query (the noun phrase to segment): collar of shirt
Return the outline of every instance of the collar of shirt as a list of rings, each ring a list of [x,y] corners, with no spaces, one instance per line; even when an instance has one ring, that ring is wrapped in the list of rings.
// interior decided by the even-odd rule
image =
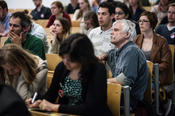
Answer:
[[[112,27],[105,31],[104,32],[100,26],[100,32],[99,30],[100,33],[98,34],[108,33],[112,31]]]

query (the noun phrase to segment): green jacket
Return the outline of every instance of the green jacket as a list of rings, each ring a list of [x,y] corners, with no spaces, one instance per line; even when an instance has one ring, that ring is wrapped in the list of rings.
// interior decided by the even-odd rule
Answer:
[[[22,47],[26,50],[31,53],[39,56],[40,57],[44,60],[46,59],[45,56],[44,46],[42,40],[30,34],[27,34],[27,39],[22,43]],[[5,42],[4,44],[12,43],[9,37]]]

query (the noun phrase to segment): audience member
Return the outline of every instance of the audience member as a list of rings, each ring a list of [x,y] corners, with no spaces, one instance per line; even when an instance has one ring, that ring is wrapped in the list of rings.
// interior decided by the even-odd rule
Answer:
[[[52,2],[51,6],[51,10],[52,14],[49,19],[49,21],[46,27],[48,28],[49,27],[53,24],[55,19],[61,17],[62,17],[66,18],[69,22],[71,25],[71,19],[69,15],[65,12],[64,13],[64,8],[62,3],[59,1],[56,1]]]
[[[137,47],[132,40],[134,39],[132,35],[135,33],[135,24],[130,21],[130,20],[123,19],[121,20],[117,20],[113,25],[113,29],[111,35],[111,43],[113,43],[114,44],[116,48],[108,52],[107,57],[107,63],[111,69],[113,78],[108,79],[109,84],[110,83],[115,83],[120,84],[124,86],[127,85],[131,87],[130,94],[130,104],[131,110],[134,110],[138,102],[143,100],[144,96],[144,93],[146,89],[147,85],[148,72],[146,60],[144,55],[142,51]],[[121,104],[123,104],[123,100],[124,98],[122,96]]]
[[[38,94],[40,97],[44,95],[46,90],[46,84],[47,70],[48,72],[47,66],[47,62],[42,60],[42,59],[29,53],[19,46],[15,44],[7,44],[1,49],[0,50],[0,67],[2,67],[1,73],[0,76],[1,80],[4,80],[4,84],[5,83],[12,86],[14,88],[15,88],[18,93],[24,100],[33,96],[35,92],[38,92]]]
[[[35,9],[30,12],[32,13],[30,13],[32,17],[34,20],[41,19],[49,19],[50,15],[51,17],[51,12],[50,8],[46,7],[43,5],[42,4],[42,0],[33,0],[34,3],[36,7]]]
[[[167,16],[168,7],[169,1],[170,0],[159,0],[161,1],[157,4],[159,5],[156,5],[151,8],[151,12],[153,12],[157,15],[158,21],[159,22],[161,22],[164,17]]]
[[[95,12],[91,11],[90,11],[86,13],[84,17],[84,25],[85,23],[84,27],[85,29],[82,33],[86,34],[87,36],[89,34],[92,29],[98,27],[99,26],[97,14]]]
[[[9,28],[9,20],[11,15],[12,14],[8,13],[8,8],[7,3],[3,0],[1,0],[0,3],[0,37],[5,36],[7,35]]]
[[[98,14],[98,21],[100,26],[94,29],[92,29],[88,36],[89,36],[90,39],[93,44],[95,52],[96,57],[97,56],[100,56],[104,54],[105,53],[106,53],[113,48],[114,48],[114,44],[113,46],[110,42],[110,34],[112,30],[112,21],[114,18],[115,9],[114,9],[113,5],[109,2],[103,2],[99,5]]]
[[[127,19],[130,20],[135,23],[136,27],[136,33],[139,34],[140,34],[140,29],[138,23],[131,19],[131,14],[129,9],[126,4],[118,1],[119,2],[115,2],[115,20]]]
[[[84,22],[84,18],[85,14],[89,11],[91,11],[90,5],[88,0],[79,0],[80,9],[77,9],[74,14],[73,17],[74,22],[75,20],[79,20],[80,22],[81,33],[83,33],[85,29],[84,24],[85,26]]]
[[[61,113],[67,113],[80,115],[93,116],[98,116],[96,115],[105,116],[112,116],[112,115],[107,105],[107,76],[105,66],[101,63],[98,60],[94,53],[93,45],[92,44],[86,35],[80,34],[74,34],[70,36],[61,44],[59,55],[62,57],[63,61],[56,67],[53,79],[51,85],[46,94],[43,100],[38,100],[33,104],[29,104],[31,100],[31,99],[26,100],[26,103],[31,107],[38,107],[42,109],[43,110],[54,111],[58,111]],[[58,104],[55,104],[56,99],[59,95],[59,99]]]
[[[168,43],[168,44],[172,44],[175,45],[175,3],[171,3],[169,6],[168,11],[168,22],[169,23],[160,25],[156,28],[156,32],[161,35],[163,36],[167,39]]]
[[[142,34],[138,35],[134,40],[134,41],[143,52],[145,55],[147,60],[148,60],[154,63],[159,63],[159,73],[160,85],[164,85],[165,84],[171,79],[167,78],[171,76],[168,73],[172,66],[171,67],[172,61],[171,57],[171,52],[169,48],[167,40],[165,38],[154,32],[154,30],[157,24],[158,20],[156,14],[148,11],[146,11],[142,13],[140,18],[139,21],[140,31],[141,29]]]
[[[67,19],[63,18],[58,18],[57,20],[56,18],[53,24],[50,28],[52,36],[51,45],[51,49],[50,47],[49,53],[58,54],[59,52],[60,46],[64,39],[69,35],[70,31],[70,26],[71,28],[69,21]]]
[[[16,92],[14,89],[6,85],[0,85],[0,105],[1,103],[0,108],[0,115],[3,116],[31,116],[24,102]]]
[[[141,0],[129,0],[129,8],[131,12],[132,20],[136,21],[136,23],[139,19],[142,12],[144,12],[144,10],[141,3]]]
[[[10,43],[14,43],[20,46],[25,49],[30,51],[32,53],[39,56],[43,59],[45,59],[45,55],[44,46],[42,40],[28,33],[30,26],[27,24],[31,24],[31,21],[29,17],[22,12],[15,12],[15,14],[14,12],[10,18],[10,22],[9,25],[10,25],[8,37],[9,37],[5,42],[5,44]]]
[[[44,45],[45,51],[45,53],[47,53],[49,48],[48,41],[46,33],[44,29],[41,25],[38,24],[33,21],[29,21],[31,22],[28,22],[28,27],[29,25],[28,32],[32,35],[33,35],[42,40]],[[24,12],[27,16],[28,13],[28,10],[24,10]],[[27,26],[27,21],[26,24]]]
[[[66,8],[66,12],[69,14],[74,14],[74,12],[78,9],[80,9],[79,5],[78,0],[70,0],[71,2],[71,4],[70,2]]]
[[[97,13],[98,11],[99,4],[105,0],[93,0],[92,3],[92,10]]]
[[[32,35],[33,35],[42,40],[44,45],[44,49],[45,53],[47,53],[49,48],[49,46],[47,36],[45,31],[43,27],[40,25],[34,22],[33,22],[29,25],[30,27],[28,32]]]

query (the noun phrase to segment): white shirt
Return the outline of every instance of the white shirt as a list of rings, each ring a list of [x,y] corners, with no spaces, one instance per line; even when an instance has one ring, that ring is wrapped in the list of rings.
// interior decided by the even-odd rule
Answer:
[[[101,27],[97,27],[97,28],[91,30],[88,36],[93,44],[94,48],[95,54],[97,57],[103,55],[105,53],[106,53],[112,49],[116,48],[115,47],[110,41],[111,34],[110,36],[112,29],[112,27],[109,29],[105,31],[101,30]]]
[[[32,23],[32,27],[30,33],[30,34],[35,36],[43,41],[44,46],[45,50],[45,54],[46,53],[48,52],[48,48],[49,48],[47,36],[45,31],[42,26],[33,22]]]

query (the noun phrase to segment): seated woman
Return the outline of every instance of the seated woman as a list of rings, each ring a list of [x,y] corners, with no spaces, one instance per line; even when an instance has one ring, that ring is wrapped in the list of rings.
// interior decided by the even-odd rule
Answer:
[[[54,54],[59,53],[59,51],[60,45],[63,41],[68,35],[70,32],[70,26],[71,28],[69,21],[67,19],[63,18],[59,18],[55,19],[55,20],[53,24],[50,28],[52,36],[51,45],[50,50],[49,48],[49,53],[53,53]]]
[[[98,60],[94,54],[94,50],[92,44],[86,35],[80,34],[74,34],[70,36],[61,44],[61,45],[59,53],[63,60],[56,68],[55,71],[50,88],[48,90],[43,100],[37,100],[34,104],[30,104],[31,98],[27,100],[26,101],[29,107],[38,107],[43,110],[52,111],[57,111],[62,113],[66,113],[82,115],[87,115],[94,116],[92,115],[98,116],[96,115],[103,116],[110,116],[112,115],[107,106],[107,78],[105,66],[101,63]],[[58,96],[59,98],[58,104],[54,104]]]
[[[48,23],[46,27],[48,28],[53,24],[55,19],[61,17],[62,17],[66,18],[69,22],[71,26],[71,19],[69,15],[65,12],[64,13],[64,9],[63,4],[59,1],[55,1],[53,2],[52,2],[51,6],[51,10],[52,14],[49,19]]]
[[[113,3],[115,3],[115,20],[127,19],[130,20],[135,23],[136,27],[136,34],[140,34],[140,30],[139,26],[137,22],[131,19],[131,13],[129,9],[126,4],[118,1]]]
[[[72,20],[75,20],[73,21],[78,20],[80,21],[80,24],[81,32],[84,32],[85,28],[84,27],[84,18],[85,14],[89,11],[91,11],[90,5],[88,0],[79,0],[80,9],[77,9],[74,14]]]
[[[137,22],[138,21],[141,14],[142,13],[145,11],[143,7],[142,6],[142,2],[141,4],[142,0],[128,0],[129,2],[129,7],[131,14],[132,18],[131,16],[132,20],[133,20]]]
[[[146,59],[154,63],[159,63],[160,80],[160,84],[163,85],[168,81],[167,74],[168,76],[168,70],[169,72],[172,62],[171,64],[172,59],[171,52],[169,48],[167,40],[163,37],[155,33],[154,30],[157,24],[158,20],[156,14],[148,11],[146,11],[142,13],[140,19],[139,18],[139,23],[140,29],[142,34],[138,35],[134,40],[134,42],[138,45],[140,49],[142,49],[146,57]]]
[[[130,20],[135,23],[136,27],[136,34],[140,34],[140,30],[139,26],[137,22],[131,19],[131,13],[129,9],[126,4],[119,1],[113,3],[115,3],[115,20],[127,19]]]
[[[47,62],[42,60],[42,59],[37,56],[30,54],[26,51],[20,47],[15,44],[7,44],[1,49],[0,50],[0,66],[2,70],[0,72],[1,83],[5,83],[14,87],[19,95],[25,100],[26,99],[32,97],[35,92],[38,92],[39,97],[43,96],[45,94],[46,90],[46,79],[48,70],[47,66]]]

